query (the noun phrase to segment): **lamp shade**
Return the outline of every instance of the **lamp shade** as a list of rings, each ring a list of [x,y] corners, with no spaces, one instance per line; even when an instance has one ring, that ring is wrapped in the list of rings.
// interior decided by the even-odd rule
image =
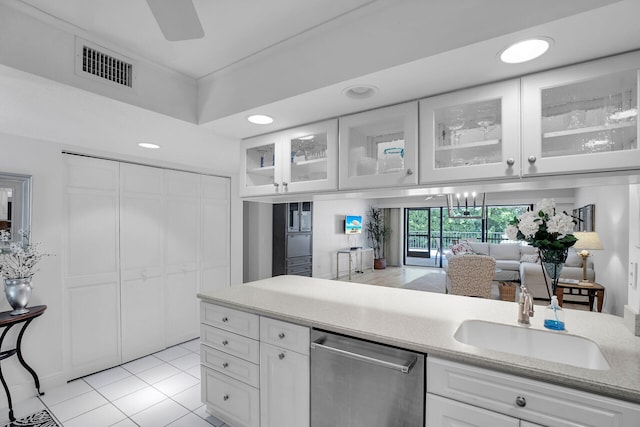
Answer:
[[[598,235],[596,232],[574,232],[573,235],[578,239],[573,246],[574,249],[599,250],[602,250],[603,248],[602,244]]]

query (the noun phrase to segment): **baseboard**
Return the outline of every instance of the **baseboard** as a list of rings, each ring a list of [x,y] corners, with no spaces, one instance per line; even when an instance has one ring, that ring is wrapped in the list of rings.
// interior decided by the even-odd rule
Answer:
[[[640,314],[635,312],[633,308],[628,305],[624,305],[624,322],[628,329],[636,336],[640,336]]]
[[[14,406],[18,403],[38,395],[31,375],[26,374],[25,376],[26,380],[19,383],[9,385],[12,401]],[[39,377],[40,383],[40,391],[46,393],[48,390],[56,388],[65,384],[66,380],[62,372],[43,377]],[[4,392],[0,392],[0,410],[8,409],[8,403]],[[18,365],[21,370],[23,368]]]

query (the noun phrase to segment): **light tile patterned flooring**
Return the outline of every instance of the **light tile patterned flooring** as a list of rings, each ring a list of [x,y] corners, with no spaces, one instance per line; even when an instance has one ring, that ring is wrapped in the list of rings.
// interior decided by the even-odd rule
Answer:
[[[26,416],[46,407],[63,427],[130,427],[134,426],[151,427],[169,426],[174,427],[229,427],[220,420],[207,414],[200,398],[200,371],[199,340],[196,339],[130,362],[68,383],[55,389],[45,390],[45,395],[39,398],[35,398],[13,405],[16,418]],[[0,416],[0,425],[8,424],[8,413],[4,409]]]

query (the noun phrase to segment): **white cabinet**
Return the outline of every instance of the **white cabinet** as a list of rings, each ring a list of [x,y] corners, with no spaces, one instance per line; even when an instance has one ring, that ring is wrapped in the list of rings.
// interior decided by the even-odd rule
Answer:
[[[551,384],[444,360],[433,357],[427,357],[427,393],[445,399],[446,404],[440,404],[441,411],[455,418],[460,413],[458,408],[449,414],[451,408],[463,407],[466,412],[473,411],[465,406],[455,405],[453,401],[467,405],[488,416],[485,411],[503,415],[523,421],[522,426],[572,427],[578,425],[585,427],[635,427],[640,416],[640,405],[634,404]],[[486,424],[479,425],[495,425],[490,423]]]
[[[309,328],[273,319],[262,317],[260,325],[261,347],[260,353],[261,401],[261,427],[308,427],[310,422],[310,376],[309,353]]]
[[[333,119],[271,134],[242,140],[241,163],[241,177],[240,196],[268,195],[327,190],[325,191],[337,190],[337,140],[337,120]]]
[[[638,72],[640,66],[640,54],[632,53],[524,77],[522,83],[523,127],[523,148],[522,153],[523,175],[554,174],[611,170],[636,169],[640,163],[640,149],[638,142]]]
[[[424,99],[420,101],[420,182],[424,184],[480,179],[518,177],[520,169],[520,80],[513,80]]]
[[[339,118],[340,151],[339,160],[339,189],[353,189],[404,186],[416,185],[418,181],[418,108],[417,101],[374,110]]]
[[[235,427],[308,427],[310,420],[309,328],[201,301],[201,356],[202,400],[207,406],[207,411]]]
[[[200,302],[201,336],[201,396],[208,412],[235,427],[260,427],[259,365],[260,357],[259,326],[259,316],[212,304]]]
[[[480,408],[428,393],[426,399],[426,414],[425,427],[458,427],[462,426],[469,427],[520,427],[520,421],[516,418],[510,417]]]

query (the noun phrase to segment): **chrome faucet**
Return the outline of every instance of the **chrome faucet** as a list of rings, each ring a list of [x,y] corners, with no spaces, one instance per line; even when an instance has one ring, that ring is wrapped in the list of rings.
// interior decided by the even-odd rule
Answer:
[[[525,286],[521,285],[521,289],[518,306],[518,323],[525,324],[530,324],[529,318],[534,316],[534,310],[533,299],[531,295]]]

